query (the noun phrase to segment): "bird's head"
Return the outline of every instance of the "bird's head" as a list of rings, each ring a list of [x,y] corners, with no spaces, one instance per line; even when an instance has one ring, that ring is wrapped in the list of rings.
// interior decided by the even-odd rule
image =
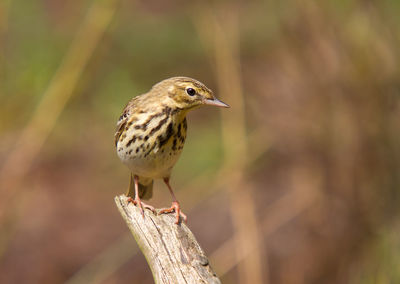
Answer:
[[[187,110],[203,105],[209,105],[228,108],[229,106],[223,102],[219,100],[214,96],[212,91],[200,82],[194,79],[186,77],[174,77],[165,80],[159,83],[152,88],[156,90],[159,89],[167,90],[169,101],[177,107],[183,109]]]

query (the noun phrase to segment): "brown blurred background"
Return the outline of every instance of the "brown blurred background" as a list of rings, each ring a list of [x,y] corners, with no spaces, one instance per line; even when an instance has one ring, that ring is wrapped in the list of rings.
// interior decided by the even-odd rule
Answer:
[[[400,57],[400,2],[396,0],[372,1],[351,0],[329,1],[130,1],[122,0],[76,1],[46,0],[38,1],[2,0],[0,7],[0,283],[152,283],[151,272],[116,208],[112,197],[125,192],[129,181],[129,172],[116,157],[113,140],[116,121],[129,98],[149,90],[154,83],[172,76],[182,75],[196,78],[212,88],[218,97],[232,106],[230,110],[201,109],[189,114],[189,131],[185,149],[173,173],[172,184],[189,219],[189,225],[209,257],[213,268],[225,283],[400,283],[399,163],[400,153],[399,61]],[[170,205],[170,194],[161,182],[157,181],[152,205],[163,207]]]

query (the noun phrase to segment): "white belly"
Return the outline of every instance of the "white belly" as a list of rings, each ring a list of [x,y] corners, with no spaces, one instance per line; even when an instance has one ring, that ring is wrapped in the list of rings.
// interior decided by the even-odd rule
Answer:
[[[124,164],[135,174],[139,176],[153,178],[160,178],[169,177],[171,173],[173,167],[177,161],[183,149],[174,151],[171,150],[172,142],[167,145],[161,150],[157,147],[152,151],[145,157],[145,152],[141,153],[140,150],[136,155],[128,154],[130,150],[120,151],[117,147],[117,152],[119,157]],[[135,148],[132,152],[137,150]]]

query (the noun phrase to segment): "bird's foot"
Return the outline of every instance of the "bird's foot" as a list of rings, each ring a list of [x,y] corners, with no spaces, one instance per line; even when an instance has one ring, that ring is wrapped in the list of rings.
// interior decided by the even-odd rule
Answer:
[[[144,209],[148,209],[152,211],[154,214],[158,214],[157,213],[154,207],[143,202],[138,198],[133,199],[132,197],[128,197],[127,201],[129,205],[130,202],[132,202],[135,206],[138,205],[142,215],[144,218]]]
[[[187,216],[181,211],[179,203],[177,201],[173,201],[171,207],[169,208],[163,209],[157,214],[165,214],[175,212],[176,220],[175,224],[179,224],[179,220],[181,216],[186,224],[187,220]]]

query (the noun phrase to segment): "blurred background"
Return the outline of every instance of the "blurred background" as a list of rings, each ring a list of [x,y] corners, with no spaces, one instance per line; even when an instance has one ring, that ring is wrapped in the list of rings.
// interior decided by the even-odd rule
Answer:
[[[0,8],[0,283],[152,283],[151,272],[118,212],[113,200],[114,196],[124,193],[129,184],[129,171],[116,157],[113,140],[116,122],[124,106],[131,97],[148,91],[153,84],[168,77],[182,75],[198,79],[214,90],[219,98],[231,105],[230,109],[201,108],[188,115],[188,138],[182,155],[173,172],[172,185],[189,219],[188,223],[223,283],[400,283],[400,223],[399,219],[400,115],[399,92],[400,1],[394,0],[375,1],[357,0],[323,1],[131,1],[123,0],[77,1],[47,0],[37,1],[1,0]],[[151,203],[157,207],[169,207],[171,200],[167,188],[157,181]]]

